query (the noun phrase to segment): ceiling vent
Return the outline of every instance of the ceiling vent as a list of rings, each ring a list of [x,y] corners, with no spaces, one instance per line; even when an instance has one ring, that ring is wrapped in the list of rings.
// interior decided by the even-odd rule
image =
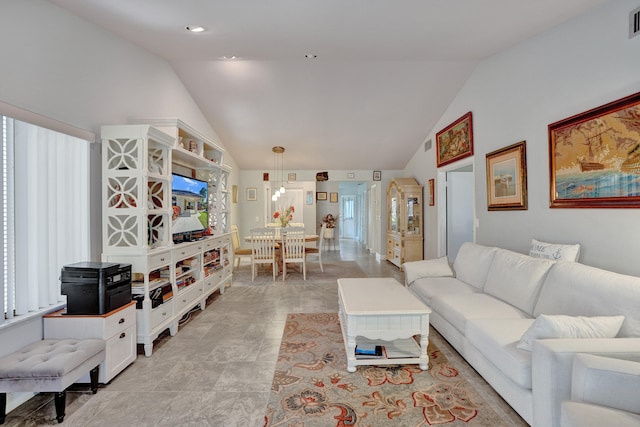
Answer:
[[[640,8],[638,8],[633,11],[630,14],[629,34],[629,38],[632,38],[640,34]]]

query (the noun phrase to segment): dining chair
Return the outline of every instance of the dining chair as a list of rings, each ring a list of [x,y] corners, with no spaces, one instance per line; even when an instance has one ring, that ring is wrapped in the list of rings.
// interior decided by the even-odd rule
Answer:
[[[252,254],[252,248],[241,248],[241,243],[238,229],[236,225],[231,225],[232,239],[232,245],[234,261],[234,265],[239,268],[242,259],[245,258],[251,262]]]
[[[276,281],[276,270],[277,268],[276,253],[275,249],[277,244],[275,230],[272,228],[253,228],[251,232],[252,258],[252,281],[254,281],[257,274],[257,268],[259,264],[271,264],[272,266],[273,280]]]
[[[283,282],[286,278],[287,272],[287,264],[301,264],[303,275],[303,279],[306,280],[306,263],[305,240],[304,228],[298,227],[286,227],[281,230],[281,238],[280,255],[282,259],[283,269]]]
[[[318,243],[317,247],[305,247],[305,251],[307,256],[311,255],[312,256],[317,256],[319,263],[320,268],[323,273],[324,271],[322,261],[322,253],[324,242],[324,238],[326,226],[326,223],[323,223],[320,231]]]

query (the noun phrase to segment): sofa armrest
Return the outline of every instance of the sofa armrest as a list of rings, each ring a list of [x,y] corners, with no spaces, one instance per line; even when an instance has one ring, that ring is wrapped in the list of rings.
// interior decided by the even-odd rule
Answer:
[[[573,366],[571,392],[571,400],[580,402],[591,403],[622,410],[635,413],[640,413],[640,372],[640,363],[632,361],[617,359],[586,354],[577,354]]]
[[[573,363],[576,353],[582,353],[595,354],[620,359],[640,361],[640,338],[603,338],[599,339],[558,339],[538,340],[534,342],[532,354],[532,383],[533,405],[533,426],[560,427],[561,402],[571,399],[571,387]]]
[[[402,266],[405,272],[405,286],[408,286],[416,280],[421,278],[434,277],[452,277],[454,274],[448,262],[447,257],[434,259],[408,262],[403,263]]]

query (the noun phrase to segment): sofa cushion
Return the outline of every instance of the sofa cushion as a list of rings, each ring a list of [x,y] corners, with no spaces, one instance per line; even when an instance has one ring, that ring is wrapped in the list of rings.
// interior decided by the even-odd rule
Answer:
[[[550,271],[541,290],[539,298],[534,310],[534,316],[537,317],[541,314],[563,314],[571,316],[607,316],[624,315],[625,319],[617,337],[640,337],[640,277],[628,276],[573,262],[557,262]]]
[[[431,308],[439,313],[446,319],[458,330],[464,334],[466,330],[467,322],[470,319],[490,318],[509,319],[531,318],[528,314],[511,305],[489,295],[482,293],[468,293],[466,294],[447,294],[434,296],[431,301]]]
[[[534,258],[507,250],[498,249],[495,255],[488,274],[484,291],[513,305],[528,313],[532,314],[543,282],[554,261]]]
[[[423,278],[415,280],[408,288],[425,303],[430,306],[432,298],[437,295],[475,293],[479,291],[477,289],[453,277],[439,277],[435,278]]]
[[[478,245],[470,242],[466,242],[460,247],[453,266],[456,276],[458,279],[479,289],[484,288],[487,275],[497,248]]]
[[[624,316],[607,316],[585,317],[581,316],[575,317],[563,315],[540,315],[523,335],[516,347],[520,349],[528,351],[532,350],[533,342],[538,339],[579,338],[612,338],[616,336],[624,320]]]
[[[517,349],[516,345],[524,331],[533,323],[534,319],[511,319],[507,322],[503,319],[477,319],[467,322],[466,336],[470,345],[474,346],[488,360],[507,377],[519,386],[526,389],[532,389],[531,358],[531,353]]]
[[[411,284],[417,279],[421,278],[442,277],[450,277],[454,276],[453,272],[449,264],[447,257],[442,257],[436,259],[406,262],[402,264],[405,271],[405,280],[406,284]]]
[[[529,255],[530,257],[548,259],[558,261],[568,261],[577,262],[580,254],[580,245],[578,244],[569,245],[563,244],[556,244],[539,241],[535,239],[532,239]]]

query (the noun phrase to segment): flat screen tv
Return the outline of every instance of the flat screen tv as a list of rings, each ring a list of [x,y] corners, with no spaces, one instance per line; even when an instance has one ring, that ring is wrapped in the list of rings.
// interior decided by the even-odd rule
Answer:
[[[173,209],[172,224],[173,242],[178,242],[195,240],[204,236],[208,229],[208,184],[204,181],[174,173],[172,176],[172,205]]]

